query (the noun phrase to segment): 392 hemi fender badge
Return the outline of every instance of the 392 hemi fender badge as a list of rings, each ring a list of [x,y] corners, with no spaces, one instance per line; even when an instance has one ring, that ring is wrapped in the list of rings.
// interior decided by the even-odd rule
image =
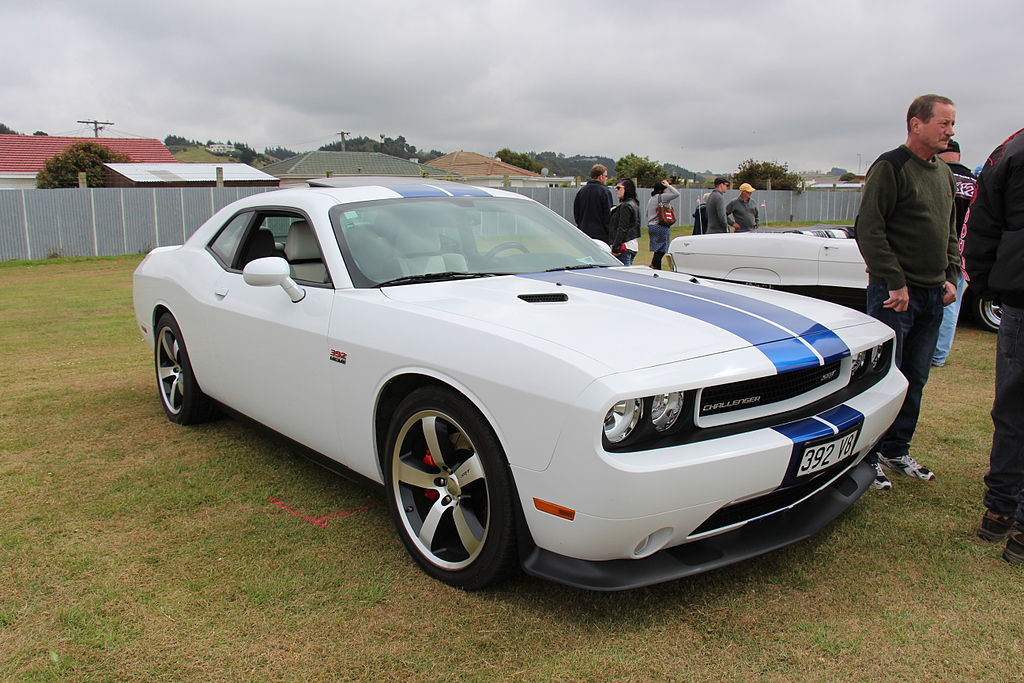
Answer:
[[[343,364],[346,364],[347,360],[347,353],[335,349],[331,349],[330,354],[330,360],[336,362]]]

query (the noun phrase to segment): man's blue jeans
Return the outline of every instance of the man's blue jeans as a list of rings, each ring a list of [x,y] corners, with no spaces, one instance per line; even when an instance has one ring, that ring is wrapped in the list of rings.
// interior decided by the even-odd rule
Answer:
[[[879,443],[877,451],[886,458],[897,458],[908,454],[911,440],[915,431],[920,411],[923,389],[927,381],[943,311],[943,287],[926,288],[908,285],[910,302],[907,311],[898,312],[882,307],[882,303],[889,298],[889,292],[885,284],[869,284],[867,291],[867,313],[891,327],[896,333],[895,361],[897,366],[908,380],[909,385],[906,397],[895,421]],[[876,463],[878,457],[873,453],[864,458],[867,462]]]
[[[1003,304],[997,343],[995,383],[995,398],[991,414],[994,426],[993,444],[990,459],[990,468],[985,477],[986,491],[983,504],[995,514],[1016,517],[1016,530],[1024,532],[1024,309]]]

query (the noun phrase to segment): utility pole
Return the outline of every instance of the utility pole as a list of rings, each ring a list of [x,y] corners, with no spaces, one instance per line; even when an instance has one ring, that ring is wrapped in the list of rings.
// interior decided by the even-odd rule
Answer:
[[[98,138],[98,132],[106,126],[110,125],[114,125],[113,122],[92,120],[79,120],[75,122],[86,124],[93,126],[94,130],[94,137]]]
[[[345,142],[346,136],[351,133],[347,131],[341,131],[337,134],[339,134],[341,138],[341,146],[340,151],[346,151]]]

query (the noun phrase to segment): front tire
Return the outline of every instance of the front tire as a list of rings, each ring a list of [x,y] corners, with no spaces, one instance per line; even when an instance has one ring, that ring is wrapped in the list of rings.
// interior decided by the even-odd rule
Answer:
[[[476,590],[507,577],[517,566],[514,519],[514,487],[503,449],[486,420],[464,397],[446,388],[430,386],[415,390],[398,404],[388,430],[383,466],[389,510],[399,534],[409,553],[429,576],[460,589]]]
[[[211,419],[215,411],[214,403],[202,391],[196,379],[180,328],[171,313],[164,313],[159,318],[156,327],[154,358],[157,387],[162,406],[168,419],[176,424],[185,425],[197,424]]]

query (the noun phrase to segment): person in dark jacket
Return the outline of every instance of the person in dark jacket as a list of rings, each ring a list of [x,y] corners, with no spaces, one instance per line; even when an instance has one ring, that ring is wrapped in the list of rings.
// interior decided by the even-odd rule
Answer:
[[[938,155],[950,168],[953,174],[956,188],[954,198],[957,230],[961,230],[961,241],[963,227],[967,211],[976,189],[977,179],[975,174],[960,162],[961,157],[959,144],[954,140],[950,140],[947,149]],[[942,320],[935,350],[932,357],[932,367],[943,367],[953,343],[964,290],[966,282],[962,274],[957,284],[956,300],[944,307]]]
[[[989,470],[985,476],[986,491],[983,502],[986,510],[978,531],[978,536],[988,541],[1008,540],[1002,557],[1013,564],[1024,564],[1024,129],[1018,131],[992,152],[979,178],[976,195],[968,211],[964,244],[964,257],[969,285],[978,297],[997,297],[1003,307],[997,342],[995,380],[995,396],[991,413],[994,429]]]
[[[707,222],[705,228],[705,234],[728,233],[729,229],[726,216],[726,208],[725,192],[730,188],[730,181],[723,177],[717,177],[714,181],[714,188],[706,201]]]
[[[574,218],[578,228],[593,239],[609,242],[608,225],[612,203],[612,197],[606,185],[608,174],[607,168],[600,164],[595,164],[592,168],[590,174],[591,179],[578,191],[574,200]]]
[[[612,250],[622,263],[627,266],[631,265],[638,250],[638,240],[641,235],[641,224],[639,204],[635,185],[631,179],[622,179],[615,184],[615,191],[620,203],[617,207],[613,207],[609,225],[609,238]]]
[[[708,220],[707,201],[710,197],[710,193],[705,193],[699,201],[692,215],[694,223],[693,235],[700,235],[705,233]]]

